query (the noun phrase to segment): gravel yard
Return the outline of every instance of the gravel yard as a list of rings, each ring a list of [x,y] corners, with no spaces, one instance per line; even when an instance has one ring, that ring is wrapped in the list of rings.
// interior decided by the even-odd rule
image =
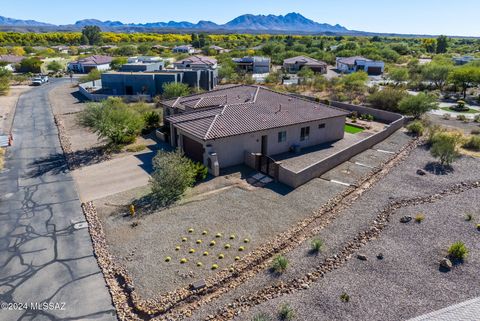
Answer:
[[[432,123],[441,125],[442,126],[447,127],[451,129],[455,129],[460,130],[464,132],[464,134],[470,134],[472,130],[477,129],[475,130],[480,130],[480,123],[476,123],[470,120],[470,121],[466,123],[462,121],[456,120],[455,117],[451,117],[451,119],[446,120],[441,116],[435,115],[431,115],[431,113],[428,117],[428,118]]]
[[[15,110],[15,107],[19,97],[21,94],[33,88],[26,85],[20,85],[18,86],[11,86],[9,93],[5,96],[0,96],[0,133],[9,133]]]
[[[474,227],[480,220],[478,190],[472,190],[461,195],[450,196],[435,203],[398,210],[377,241],[370,243],[357,252],[367,255],[369,261],[361,261],[353,257],[343,267],[328,274],[305,290],[271,300],[256,307],[235,320],[249,320],[258,312],[268,312],[275,316],[281,304],[287,302],[296,309],[298,320],[397,320],[411,317],[480,295],[480,290],[475,285],[480,279],[478,275],[480,234]],[[243,295],[251,294],[260,289],[278,281],[285,281],[297,278],[307,273],[317,264],[342,249],[345,243],[367,227],[386,204],[393,200],[433,194],[457,182],[479,179],[480,161],[470,157],[464,157],[454,165],[454,173],[443,175],[428,174],[423,177],[416,175],[416,170],[432,160],[428,152],[419,147],[407,160],[393,171],[380,183],[366,193],[334,221],[319,233],[318,237],[326,243],[319,257],[308,255],[309,242],[287,254],[290,264],[289,269],[279,278],[274,278],[267,272],[257,276],[219,300],[215,306],[223,306]],[[445,256],[449,245],[458,240],[465,242],[471,251],[466,263],[455,268],[449,273],[439,272],[438,261]],[[423,213],[426,219],[420,224],[412,222],[406,225],[399,222],[400,216],[409,215],[414,217],[418,213]],[[192,320],[204,319],[207,314],[215,314],[216,308],[206,307],[193,316]],[[473,222],[466,222],[464,217],[467,212],[476,213]],[[350,303],[345,303],[340,300],[341,293],[347,293],[350,297]],[[377,260],[376,255],[380,252],[384,254],[384,260]]]

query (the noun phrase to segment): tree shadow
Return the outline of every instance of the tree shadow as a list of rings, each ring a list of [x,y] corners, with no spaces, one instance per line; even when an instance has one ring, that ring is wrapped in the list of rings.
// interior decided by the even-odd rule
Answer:
[[[46,157],[38,159],[29,164],[28,167],[30,169],[27,174],[27,178],[37,178],[44,175],[48,173],[56,175],[68,172],[68,166],[65,157],[63,153],[57,153],[55,154],[51,154]]]
[[[424,169],[428,172],[435,175],[447,175],[453,173],[454,171],[453,167],[449,165],[444,165],[438,162],[430,162],[425,165]]]

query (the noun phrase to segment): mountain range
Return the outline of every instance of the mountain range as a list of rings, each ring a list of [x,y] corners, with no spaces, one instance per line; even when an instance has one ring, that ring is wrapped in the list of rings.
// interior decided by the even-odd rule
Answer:
[[[305,17],[298,13],[289,13],[285,15],[256,15],[248,14],[242,15],[224,24],[219,24],[209,21],[201,21],[194,23],[185,21],[177,22],[173,21],[167,22],[137,23],[125,23],[118,21],[102,21],[94,19],[87,19],[78,21],[73,24],[65,25],[57,25],[31,20],[19,20],[0,16],[0,27],[4,30],[15,30],[36,27],[41,29],[58,30],[78,30],[87,25],[95,25],[106,31],[147,31],[178,30],[185,31],[189,30],[208,31],[238,31],[280,33],[278,32],[293,33],[347,33],[350,31],[339,24],[333,25],[323,23],[319,23]]]

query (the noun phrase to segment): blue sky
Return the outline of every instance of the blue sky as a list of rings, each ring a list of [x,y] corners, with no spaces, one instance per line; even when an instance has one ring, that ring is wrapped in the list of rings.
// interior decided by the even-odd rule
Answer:
[[[103,20],[119,20],[123,22],[149,22],[179,20],[195,22],[199,20],[209,20],[219,23],[224,23],[242,14],[285,14],[291,12],[298,12],[315,21],[343,25],[349,29],[376,32],[383,32],[480,36],[480,21],[478,17],[480,6],[480,0],[398,0],[394,1],[382,0],[238,0],[171,0],[167,1],[161,0],[128,1],[120,0],[84,0],[76,1],[54,0],[33,0],[11,1],[1,0],[0,15],[20,19],[29,19],[58,24],[69,24],[81,19],[92,18]]]

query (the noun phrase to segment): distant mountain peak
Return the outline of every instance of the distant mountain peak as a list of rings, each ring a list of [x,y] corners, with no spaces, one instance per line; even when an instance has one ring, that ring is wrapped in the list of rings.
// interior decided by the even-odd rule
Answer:
[[[324,23],[319,23],[305,17],[299,13],[292,12],[285,15],[263,15],[245,14],[238,17],[223,25],[219,25],[213,22],[202,20],[195,24],[191,22],[185,21],[154,22],[134,24],[135,23],[123,23],[119,21],[103,21],[96,19],[85,19],[77,21],[72,25],[59,26],[30,20],[19,20],[8,18],[0,17],[0,26],[22,27],[26,26],[53,27],[57,27],[66,30],[70,29],[77,30],[89,25],[93,25],[98,26],[104,30],[115,31],[127,30],[132,31],[138,31],[146,29],[180,29],[212,31],[213,30],[220,30],[260,32],[283,32],[292,33],[296,32],[303,33],[320,33],[327,32],[340,33],[349,31],[345,27],[338,25],[332,25]]]

